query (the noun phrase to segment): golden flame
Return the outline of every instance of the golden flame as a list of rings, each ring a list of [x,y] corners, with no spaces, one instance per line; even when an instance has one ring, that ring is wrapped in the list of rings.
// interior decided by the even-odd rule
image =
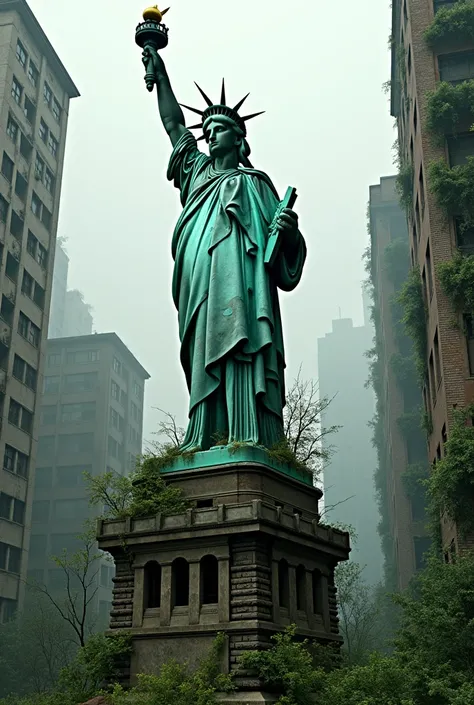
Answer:
[[[144,20],[150,20],[155,21],[159,23],[161,22],[164,15],[171,8],[167,8],[164,10],[160,11],[157,5],[156,5],[146,9],[143,13]]]

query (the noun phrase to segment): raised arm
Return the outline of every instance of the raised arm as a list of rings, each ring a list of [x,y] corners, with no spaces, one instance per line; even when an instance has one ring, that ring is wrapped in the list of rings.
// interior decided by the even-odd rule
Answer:
[[[146,47],[143,52],[143,62],[147,67],[152,60],[156,79],[159,111],[163,125],[170,138],[173,147],[187,130],[184,115],[172,89],[171,85],[162,57],[157,51],[150,47]]]

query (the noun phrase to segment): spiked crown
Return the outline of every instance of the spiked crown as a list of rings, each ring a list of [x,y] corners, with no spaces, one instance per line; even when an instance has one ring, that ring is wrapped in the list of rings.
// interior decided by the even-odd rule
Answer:
[[[232,120],[242,131],[245,137],[247,133],[246,122],[259,115],[263,114],[264,111],[244,116],[239,115],[239,111],[249,94],[245,96],[232,108],[226,104],[226,97],[225,82],[223,78],[220,103],[214,104],[208,96],[204,92],[197,83],[195,84],[208,106],[205,110],[201,110],[182,104],[183,107],[201,116],[202,120],[200,123],[190,126],[189,129],[203,129],[206,121],[213,116],[224,116]],[[205,135],[202,135],[199,140],[205,139]]]

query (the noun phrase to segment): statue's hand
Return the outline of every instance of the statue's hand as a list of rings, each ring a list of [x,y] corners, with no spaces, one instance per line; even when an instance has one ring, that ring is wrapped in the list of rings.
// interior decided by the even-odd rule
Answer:
[[[278,229],[283,235],[285,243],[291,246],[296,244],[298,233],[298,215],[291,209],[285,208],[280,214],[277,219],[276,225]]]
[[[142,61],[147,71],[148,71],[151,62],[153,71],[156,78],[165,71],[165,68],[163,60],[159,53],[155,48],[150,46],[146,46],[143,51],[142,56]]]

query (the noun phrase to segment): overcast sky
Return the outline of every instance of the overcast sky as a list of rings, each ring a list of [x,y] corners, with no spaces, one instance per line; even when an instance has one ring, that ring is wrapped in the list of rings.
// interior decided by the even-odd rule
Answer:
[[[175,0],[165,20],[170,28],[170,44],[163,54],[178,100],[202,108],[202,100],[193,84],[194,79],[217,101],[222,78],[226,76],[228,100],[236,102],[250,90],[247,112],[268,111],[248,124],[253,165],[269,174],[282,196],[288,185],[297,186],[301,229],[307,241],[309,254],[302,283],[292,294],[281,295],[289,379],[294,376],[302,362],[305,376],[317,376],[317,339],[330,330],[333,317],[353,317],[358,325],[362,320],[360,283],[364,275],[360,256],[367,243],[365,214],[369,185],[393,171],[391,148],[394,137],[387,99],[380,87],[389,77],[388,37],[390,29],[389,0],[308,1],[261,0],[239,3],[222,0]],[[134,42],[134,32],[146,4],[141,0],[28,0],[31,7],[82,94],[71,105],[58,234],[66,238],[70,264],[70,288],[79,288],[93,307],[96,332],[115,331],[151,374],[146,396],[145,437],[149,438],[160,417],[151,407],[160,406],[175,413],[184,425],[187,411],[187,395],[180,365],[176,314],[171,297],[172,260],[170,250],[171,233],[180,210],[178,193],[165,177],[171,147],[159,120],[155,95],[145,91],[140,51]]]

